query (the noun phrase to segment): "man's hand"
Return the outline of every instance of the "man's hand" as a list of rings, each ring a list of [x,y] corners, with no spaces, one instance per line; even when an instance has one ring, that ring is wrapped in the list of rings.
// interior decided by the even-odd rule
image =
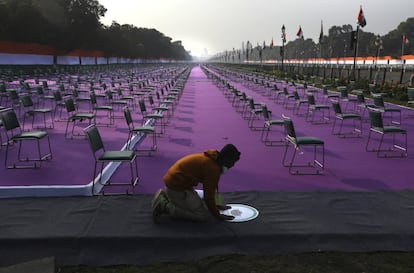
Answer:
[[[217,205],[218,210],[222,211],[231,209],[231,206],[225,205],[221,205],[217,204],[216,207]]]
[[[227,220],[225,221],[232,220],[235,218],[235,217],[231,215],[228,215],[220,214],[220,219],[223,220]]]

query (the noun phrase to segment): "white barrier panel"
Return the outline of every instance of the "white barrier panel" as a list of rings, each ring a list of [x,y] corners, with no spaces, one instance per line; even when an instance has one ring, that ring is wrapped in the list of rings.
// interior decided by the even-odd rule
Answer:
[[[97,59],[97,63],[98,65],[102,65],[107,64],[107,58],[103,57],[98,57]]]
[[[47,55],[24,54],[16,54],[4,53],[0,53],[0,64],[11,65],[52,65],[53,63],[53,56]]]
[[[79,57],[77,56],[57,56],[57,64],[66,65],[79,65]]]
[[[114,64],[118,63],[118,59],[116,57],[112,57],[108,59],[108,63],[110,64]]]
[[[81,57],[81,61],[82,65],[93,65],[97,64],[95,62],[95,57]]]

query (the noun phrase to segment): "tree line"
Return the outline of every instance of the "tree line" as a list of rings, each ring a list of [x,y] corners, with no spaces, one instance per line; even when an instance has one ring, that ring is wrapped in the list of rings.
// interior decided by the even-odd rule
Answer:
[[[64,52],[69,52],[79,49],[86,50],[101,51],[108,57],[117,57],[137,59],[158,59],[191,60],[191,56],[185,49],[180,41],[175,41],[154,29],[142,28],[127,24],[121,25],[114,21],[110,26],[105,26],[100,22],[100,18],[105,16],[107,9],[96,0],[0,0],[0,40],[6,41],[43,44],[53,46]]]

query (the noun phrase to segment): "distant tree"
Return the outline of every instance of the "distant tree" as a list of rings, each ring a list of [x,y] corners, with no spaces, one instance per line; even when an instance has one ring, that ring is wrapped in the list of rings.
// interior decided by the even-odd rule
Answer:
[[[77,49],[94,50],[104,51],[106,55],[129,58],[178,58],[187,60],[191,58],[179,42],[172,42],[170,38],[154,29],[138,28],[132,25],[120,25],[114,21],[111,26],[103,26],[99,19],[104,16],[107,9],[96,0],[0,0],[0,40],[7,41],[40,43],[54,46],[67,52]]]
[[[402,49],[402,38],[405,32],[409,40],[411,39],[414,43],[414,17],[409,18],[404,22],[400,23],[396,29],[391,31],[383,37],[383,54],[392,56],[395,58],[401,57]],[[411,41],[404,45],[404,54],[414,54],[414,47]]]
[[[60,30],[65,34],[58,46],[61,48],[71,49],[76,48],[92,50],[97,49],[102,42],[101,33],[102,24],[100,22],[100,17],[104,16],[107,10],[107,9],[96,0],[55,0],[58,5],[62,7],[64,21]],[[35,0],[39,2],[43,0]]]

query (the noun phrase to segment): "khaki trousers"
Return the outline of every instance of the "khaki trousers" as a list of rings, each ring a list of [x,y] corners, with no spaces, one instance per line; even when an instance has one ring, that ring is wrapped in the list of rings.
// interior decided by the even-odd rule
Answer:
[[[170,202],[167,205],[169,213],[173,218],[190,220],[200,222],[205,222],[211,220],[211,215],[204,202],[199,196],[195,190],[190,190],[178,191],[167,188],[165,190]]]

